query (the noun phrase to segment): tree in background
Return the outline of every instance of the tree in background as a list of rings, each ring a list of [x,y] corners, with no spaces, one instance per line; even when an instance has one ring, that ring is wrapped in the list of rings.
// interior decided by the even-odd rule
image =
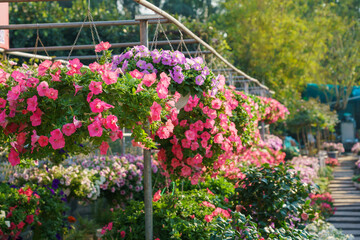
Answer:
[[[353,0],[339,1],[307,0],[294,1],[290,0],[228,0],[223,3],[225,10],[219,21],[227,33],[227,40],[232,50],[235,63],[238,67],[256,78],[263,80],[276,92],[276,97],[282,99],[285,103],[294,96],[294,92],[301,92],[307,83],[330,83],[345,86],[349,89],[358,81],[359,63],[358,65],[359,56],[356,52],[360,47],[358,32],[359,14],[359,0]],[[338,102],[346,103],[348,94],[337,94]]]

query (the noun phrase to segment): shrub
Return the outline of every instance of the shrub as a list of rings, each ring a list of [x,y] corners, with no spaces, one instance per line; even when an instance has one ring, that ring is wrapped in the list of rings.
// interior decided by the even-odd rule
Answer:
[[[231,217],[231,211],[223,198],[210,193],[205,189],[203,190],[195,190],[183,192],[176,190],[173,195],[172,193],[165,194],[160,197],[159,193],[155,194],[153,206],[154,237],[162,239],[180,239],[184,240],[201,239],[209,239],[210,234],[214,231],[216,226],[214,222],[219,217],[226,219]],[[119,209],[114,212],[112,217],[113,221],[103,228],[104,235],[103,239],[121,239],[121,237],[126,235],[126,239],[145,239],[145,228],[144,224],[145,218],[144,207],[144,203],[139,201],[131,201],[125,209]]]
[[[246,177],[238,182],[239,187],[235,189],[236,194],[233,199],[236,209],[246,215],[250,215],[259,225],[260,232],[265,236],[269,236],[271,232],[265,230],[270,226],[274,229],[291,226],[300,229],[305,228],[302,224],[301,215],[305,211],[310,213],[310,219],[312,216],[312,212],[309,206],[310,201],[305,201],[311,190],[309,185],[301,182],[300,178],[289,170],[289,168],[282,164],[275,166],[271,166],[266,164],[261,167],[249,167],[244,173]]]

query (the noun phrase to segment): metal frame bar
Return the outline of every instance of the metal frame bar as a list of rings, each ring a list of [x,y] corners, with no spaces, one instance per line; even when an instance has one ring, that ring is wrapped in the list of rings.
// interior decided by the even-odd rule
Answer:
[[[0,29],[16,30],[29,29],[39,29],[60,28],[78,28],[82,26],[85,27],[90,27],[93,23],[91,22],[70,22],[68,23],[50,23],[28,24],[18,24],[4,25],[0,25]],[[141,21],[135,20],[116,20],[114,21],[95,21],[94,24],[97,26],[108,26],[139,25]],[[161,24],[169,23],[169,20],[165,19],[159,19],[157,20],[148,20],[149,24],[156,24],[160,21]]]
[[[67,56],[62,56],[54,57],[52,58],[56,60],[61,59],[73,59],[78,58],[79,60],[92,59],[97,59],[97,56],[95,55],[88,55],[84,56],[70,56],[70,58]],[[190,55],[188,54],[192,55],[196,53],[200,53],[199,52],[193,51],[191,52],[183,52],[184,55]],[[202,54],[211,54],[211,52],[202,52]]]
[[[65,46],[56,46],[36,47],[38,48],[33,47],[15,48],[11,48],[7,50],[6,51],[6,52],[11,51],[32,52],[36,50],[37,51],[56,51],[69,50],[73,48],[73,50],[75,50],[94,49],[94,45],[90,44],[91,45],[77,45],[73,46],[69,45]],[[139,42],[130,42],[128,43],[111,43],[111,48],[119,48],[136,46],[142,44]],[[188,44],[197,43],[197,41],[193,39],[185,39],[184,42]],[[166,45],[170,43],[167,41],[157,41],[156,45]],[[182,40],[170,40],[171,45],[172,44],[180,44]],[[150,42],[151,45],[154,42]]]

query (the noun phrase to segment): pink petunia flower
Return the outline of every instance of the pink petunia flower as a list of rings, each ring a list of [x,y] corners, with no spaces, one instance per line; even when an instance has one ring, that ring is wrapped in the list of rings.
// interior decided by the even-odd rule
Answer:
[[[47,92],[49,87],[47,82],[46,81],[42,81],[37,87],[37,89],[39,96],[45,96]]]
[[[5,99],[1,98],[0,99],[0,108],[5,108],[6,106],[7,101]]]
[[[160,121],[161,119],[161,112],[162,108],[160,104],[159,104],[155,101],[154,101],[152,106],[150,108],[150,116],[151,122],[154,121]]]
[[[20,162],[19,153],[14,149],[16,148],[11,148],[8,158],[9,161],[12,166],[15,166],[19,164]]]
[[[56,100],[58,97],[58,90],[52,88],[48,88],[48,90],[46,92],[45,96],[51,99]]]
[[[160,200],[161,196],[161,190],[159,190],[154,194],[153,198],[153,202],[156,202]]]
[[[128,73],[134,78],[141,79],[144,75],[145,74],[140,72],[136,69]]]
[[[98,94],[102,93],[102,82],[98,82],[92,81],[91,82],[89,85],[89,89],[94,95],[98,95]]]
[[[35,112],[37,108],[38,103],[37,100],[37,96],[35,95],[32,97],[27,99],[27,106],[28,104],[27,109],[28,111]]]
[[[59,130],[61,129],[56,129],[51,132],[50,131],[51,138],[50,136],[49,141],[52,146],[52,147],[54,150],[63,148],[65,145],[65,140],[61,131]]]
[[[7,96],[7,100],[10,101],[16,101],[19,97],[21,92],[21,88],[20,85],[19,85],[12,87],[10,91],[8,92]]]
[[[117,82],[118,74],[115,72],[108,70],[106,70],[102,75],[102,80],[108,85],[112,84]]]
[[[109,117],[108,115],[105,121],[105,126],[107,129],[111,129],[113,131],[117,131],[119,127],[117,125],[118,119],[117,117],[113,115],[109,115]]]
[[[40,109],[40,108],[37,107],[36,111],[32,113],[34,114],[31,116],[30,117],[30,121],[32,122],[32,126],[37,126],[41,125],[41,117],[43,113]]]
[[[74,123],[67,123],[69,124],[65,124],[62,128],[62,132],[67,136],[69,136],[73,134],[74,132],[75,134],[76,128]]]
[[[39,145],[42,147],[43,147],[47,146],[49,141],[48,137],[44,136],[40,136],[38,140]]]
[[[110,108],[114,108],[115,107],[111,105],[104,102],[99,99],[96,99],[90,103],[90,107],[92,112],[100,113]]]
[[[83,86],[82,86],[75,84],[75,83],[74,81],[73,85],[75,88],[75,94],[74,95],[75,97],[78,92],[79,91],[83,89]]]
[[[49,69],[52,64],[52,61],[48,60],[43,61],[40,65],[39,63],[38,72],[38,76],[43,76],[45,75],[47,70]]]
[[[107,50],[111,47],[111,44],[109,42],[105,42],[101,41],[98,45],[95,46],[95,52],[99,52]]]
[[[100,154],[102,155],[106,155],[107,153],[108,147],[109,149],[109,144],[106,142],[104,140],[100,146]]]
[[[156,73],[151,73],[153,74],[145,74],[142,81],[145,86],[150,87],[156,80]]]
[[[103,129],[100,122],[98,121],[94,121],[93,123],[88,126],[89,135],[92,137],[101,137],[103,132]]]

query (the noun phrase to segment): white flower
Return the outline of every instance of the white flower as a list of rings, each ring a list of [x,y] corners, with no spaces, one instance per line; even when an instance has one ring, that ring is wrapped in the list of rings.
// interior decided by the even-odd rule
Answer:
[[[10,227],[10,221],[5,221],[5,224],[8,226],[6,227]]]
[[[5,211],[2,210],[0,213],[0,219],[7,217],[6,216]]]

